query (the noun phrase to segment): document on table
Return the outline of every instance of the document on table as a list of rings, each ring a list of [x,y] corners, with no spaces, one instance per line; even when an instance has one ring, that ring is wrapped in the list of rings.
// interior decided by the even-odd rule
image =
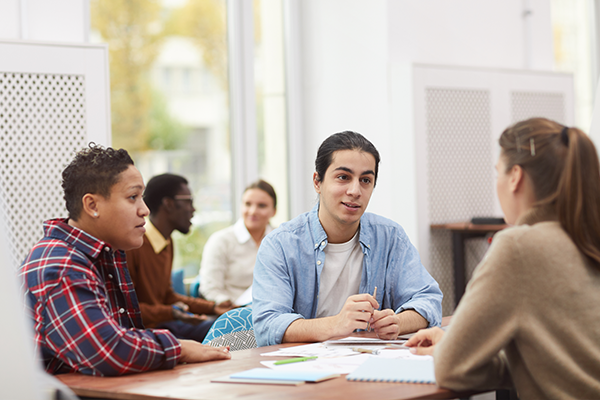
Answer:
[[[359,346],[363,347],[363,345],[378,346],[388,346],[386,345],[402,346],[407,340],[385,340],[376,338],[356,337],[347,337],[342,339],[336,340],[330,340],[323,342],[327,346],[337,345],[348,346]]]
[[[274,365],[275,360],[269,361],[261,361],[261,364],[269,368],[277,370],[292,371],[303,372],[314,371],[327,372],[341,374],[347,374],[352,372],[365,362],[372,355],[366,354],[358,354],[356,355],[343,357],[329,358],[321,358],[311,361],[294,363],[279,365]]]
[[[372,339],[368,341],[362,341],[359,347],[369,349],[380,349],[379,355],[362,354],[351,349],[357,345],[352,339],[366,339],[364,338],[344,338],[348,345],[338,345],[326,346],[326,342],[283,348],[273,352],[260,354],[264,356],[295,357],[319,357],[315,360],[279,365],[274,365],[275,360],[269,361],[262,361],[261,364],[273,369],[280,369],[292,371],[318,371],[345,374],[351,373],[363,363],[371,357],[392,359],[396,358],[409,359],[422,359],[429,356],[420,356],[414,355],[406,349],[383,349],[384,342],[376,346],[377,339]]]
[[[312,344],[283,348],[276,351],[261,354],[261,356],[271,356],[294,357],[298,356],[301,357],[310,357],[315,356],[320,357],[338,357],[351,355],[357,353],[348,348],[340,346],[331,348],[326,346],[322,343],[314,343]]]
[[[416,360],[431,359],[431,356],[418,356],[411,353],[407,350],[384,350],[378,355],[362,354],[354,353],[355,355],[330,358],[320,358],[311,361],[294,363],[279,365],[275,365],[276,360],[266,361],[261,361],[261,364],[271,369],[293,371],[315,371],[328,372],[342,374],[346,374],[351,373],[370,358]]]
[[[304,357],[310,356],[325,357],[338,357],[356,354],[352,347],[360,346],[362,348],[375,350],[391,344],[400,346],[405,342],[401,340],[384,340],[371,338],[355,337],[348,337],[343,339],[284,348],[272,352],[260,354],[261,356]]]

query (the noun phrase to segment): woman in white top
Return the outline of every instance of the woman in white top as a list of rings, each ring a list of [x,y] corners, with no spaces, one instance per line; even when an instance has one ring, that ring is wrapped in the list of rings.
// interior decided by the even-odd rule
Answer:
[[[268,222],[276,214],[276,194],[272,186],[265,181],[260,180],[246,187],[242,199],[242,217],[234,225],[212,234],[204,248],[200,272],[200,291],[205,298],[222,303],[228,301],[232,303],[252,285],[254,268],[257,251],[263,238],[273,229]]]

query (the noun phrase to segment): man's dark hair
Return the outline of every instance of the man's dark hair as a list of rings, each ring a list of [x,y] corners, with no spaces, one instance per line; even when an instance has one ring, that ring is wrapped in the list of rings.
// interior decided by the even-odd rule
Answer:
[[[331,165],[334,152],[342,150],[356,150],[370,153],[375,159],[375,170],[374,185],[376,184],[380,159],[380,155],[374,145],[362,135],[356,132],[350,131],[343,131],[345,132],[336,133],[330,136],[320,145],[315,162],[315,169],[318,175],[316,180],[320,181],[324,178],[327,168]]]
[[[265,181],[261,179],[257,181],[252,183],[247,187],[245,188],[244,193],[247,191],[251,189],[259,189],[267,193],[273,200],[273,205],[276,210],[277,202],[277,198],[276,193],[272,185]]]
[[[119,181],[121,173],[134,163],[125,149],[116,150],[110,147],[106,148],[91,142],[88,147],[78,152],[72,162],[62,171],[62,186],[67,209],[70,219],[77,221],[82,213],[82,199],[85,194],[99,194],[108,199],[110,195],[111,188]]]
[[[151,214],[156,214],[159,210],[160,206],[164,197],[173,198],[181,191],[182,185],[187,185],[188,181],[184,177],[169,173],[159,175],[155,176],[148,181],[143,197],[144,201],[148,207]]]

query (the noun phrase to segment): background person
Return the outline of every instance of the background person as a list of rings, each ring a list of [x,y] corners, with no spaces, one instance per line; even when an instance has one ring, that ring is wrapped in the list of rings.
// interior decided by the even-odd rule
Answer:
[[[332,135],[323,142],[318,150],[313,177],[314,188],[319,195],[319,202],[312,210],[284,224],[265,238],[258,252],[254,274],[253,295],[253,321],[258,346],[278,344],[284,342],[314,342],[350,334],[357,329],[365,329],[369,322],[380,338],[395,338],[398,334],[440,324],[442,295],[437,283],[422,266],[418,253],[400,226],[391,220],[365,212],[377,180],[380,156],[373,144],[358,133],[348,131]],[[372,296],[375,286],[378,290],[376,298]]]
[[[143,237],[143,243],[141,247],[127,251],[127,264],[139,300],[143,322],[146,326],[169,329],[177,338],[190,339],[202,342],[215,319],[211,317],[207,318],[205,314],[220,315],[230,309],[227,305],[223,306],[214,302],[182,295],[175,292],[172,287],[171,278],[174,249],[171,234],[175,229],[184,234],[189,232],[194,211],[193,200],[186,178],[176,175],[168,173],[150,178],[144,193],[144,199],[150,211],[149,222],[146,226],[146,232]]]
[[[118,375],[149,370],[172,368],[179,362],[196,362],[231,358],[227,348],[211,348],[192,341],[178,340],[168,330],[144,329],[135,292],[127,270],[124,251],[142,246],[148,209],[142,199],[144,185],[141,175],[126,151],[91,145],[88,149],[79,152],[62,173],[64,196],[70,218],[49,220],[44,223],[44,236],[32,249],[20,268],[20,276],[23,280],[26,302],[33,319],[35,345],[41,354],[47,371],[53,373],[79,372],[92,375]]]
[[[263,238],[273,229],[268,222],[276,213],[277,200],[275,191],[271,185],[262,179],[247,186],[242,197],[242,217],[234,225],[217,232],[210,236],[204,248],[200,273],[200,291],[205,298],[219,302],[228,301],[230,305],[252,285],[254,268],[257,252]]]
[[[568,128],[547,119],[535,118],[520,122],[506,129],[499,139],[501,153],[497,165],[497,194],[507,222],[515,225],[496,234],[485,258],[476,269],[464,295],[457,308],[447,334],[438,329],[420,331],[407,342],[417,354],[433,354],[438,385],[455,390],[489,389],[515,386],[520,399],[561,398],[600,398],[600,258],[600,171],[596,149],[588,137],[577,128]]]

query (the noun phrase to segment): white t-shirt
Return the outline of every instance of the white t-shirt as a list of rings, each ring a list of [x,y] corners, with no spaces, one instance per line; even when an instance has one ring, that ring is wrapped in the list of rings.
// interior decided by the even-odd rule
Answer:
[[[317,314],[317,318],[337,315],[341,310],[348,297],[352,295],[358,294],[362,274],[363,254],[358,238],[359,234],[359,229],[352,239],[346,243],[336,244],[328,243],[324,250],[325,254],[325,259],[323,268],[320,277]]]

